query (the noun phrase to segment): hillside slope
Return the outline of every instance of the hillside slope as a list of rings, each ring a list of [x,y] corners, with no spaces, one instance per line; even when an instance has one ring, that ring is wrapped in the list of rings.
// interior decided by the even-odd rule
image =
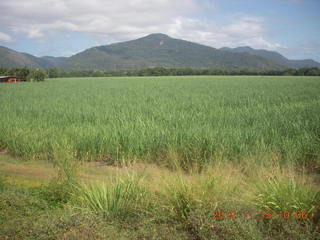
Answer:
[[[24,67],[26,66],[32,68],[42,68],[41,64],[33,59],[37,57],[17,52],[13,50],[3,47],[0,46],[0,66],[3,67],[7,68],[20,67]]]
[[[53,57],[49,56],[37,57],[26,53],[22,53],[0,46],[0,67],[10,68],[17,67],[42,68],[57,68],[62,71],[101,70],[117,70],[138,69],[154,67],[181,68],[193,68],[230,69],[246,69],[261,70],[311,67],[320,67],[320,63],[310,59],[304,60],[289,60],[277,52],[264,50],[259,50],[249,47],[227,48],[228,47],[218,49],[211,47],[179,39],[175,39],[163,34],[153,34],[134,40],[102,46],[92,47],[70,57]]]
[[[63,57],[41,57],[41,58],[25,53],[21,53],[5,47],[0,46],[0,67],[10,68],[19,67],[40,68],[45,68],[45,69],[58,67],[56,66],[60,64],[66,59]]]
[[[223,50],[235,53],[248,53],[254,55],[263,57],[282,65],[293,68],[313,67],[317,67],[320,68],[320,63],[317,62],[311,59],[295,60],[291,60],[286,58],[282,55],[277,52],[274,51],[270,51],[262,49],[254,49],[250,47],[246,46],[245,47],[229,48],[222,48],[219,50]]]
[[[220,50],[210,47],[182,40],[172,38],[163,34],[152,34],[145,37],[135,40],[103,46],[95,47],[88,49],[69,58],[59,67],[63,70],[69,71],[74,70],[103,70],[126,69],[136,69],[160,66],[164,67],[177,68],[191,67],[192,68],[212,68],[235,69],[240,69],[244,68],[261,70],[268,69],[281,69],[286,67],[268,59],[246,53],[236,53]]]

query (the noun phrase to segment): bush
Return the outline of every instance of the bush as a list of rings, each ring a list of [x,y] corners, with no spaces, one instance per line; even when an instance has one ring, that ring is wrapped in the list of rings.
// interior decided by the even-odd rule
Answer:
[[[47,77],[47,72],[45,70],[41,69],[35,69],[37,70],[32,70],[27,77],[27,81],[31,81],[30,82],[34,81],[38,82],[40,81],[44,81],[48,76]]]

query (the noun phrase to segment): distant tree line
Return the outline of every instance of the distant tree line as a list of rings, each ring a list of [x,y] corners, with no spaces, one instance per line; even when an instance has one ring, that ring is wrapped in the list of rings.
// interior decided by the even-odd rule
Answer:
[[[31,82],[36,81],[34,82],[43,81],[48,77],[48,71],[43,69],[30,69],[25,67],[21,68],[14,68],[8,69],[1,67],[0,68],[0,75],[11,76],[24,79],[27,81]]]
[[[125,76],[173,76],[196,75],[248,75],[279,76],[320,76],[320,68],[304,68],[296,69],[274,70],[267,70],[261,71],[245,69],[235,70],[211,69],[204,69],[182,68],[170,68],[156,67],[152,68],[133,70],[120,70],[98,71],[89,70],[68,72],[61,72],[56,69],[48,69],[48,75],[50,78],[63,77],[102,77]]]
[[[34,70],[26,68],[17,68],[7,69],[0,67],[0,75],[7,75],[19,77],[24,78],[30,81],[43,81],[47,77],[51,78],[66,77],[103,77],[126,76],[173,76],[196,75],[250,75],[254,76],[258,75],[265,76],[320,76],[320,68],[304,68],[296,69],[274,70],[264,70],[262,71],[246,69],[233,70],[213,69],[204,69],[182,68],[167,68],[159,67],[143,69],[133,70],[120,70],[98,71],[90,70],[67,72],[63,72],[56,69],[50,69],[46,70],[40,69]]]

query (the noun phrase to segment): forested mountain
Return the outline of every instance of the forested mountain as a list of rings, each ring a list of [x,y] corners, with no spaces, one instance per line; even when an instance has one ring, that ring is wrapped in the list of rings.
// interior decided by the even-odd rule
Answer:
[[[5,47],[0,46],[0,67],[11,68],[18,67],[39,68],[44,68],[46,69],[51,68],[55,68],[65,60],[67,58],[61,57],[36,57],[30,54],[18,52]]]
[[[221,50],[191,42],[172,38],[163,34],[152,34],[145,37],[135,40],[119,43],[109,45],[90,48],[69,58],[61,65],[61,69],[69,71],[74,70],[82,70],[86,69],[95,70],[135,69],[154,67],[185,68],[185,67],[196,68],[237,69],[245,68],[261,70],[266,69],[281,69],[287,66],[276,63],[268,59],[246,53],[235,53]]]
[[[164,34],[153,34],[134,40],[102,46],[93,47],[83,51],[68,58],[62,57],[36,57],[26,53],[21,53],[4,47],[0,47],[0,66],[7,68],[18,67],[43,68],[56,68],[62,71],[103,70],[120,70],[139,69],[156,67],[177,68],[197,68],[220,69],[235,70],[239,69],[266,70],[272,69],[276,70],[290,68],[313,67],[320,67],[320,63],[313,60],[290,60],[276,52],[264,50],[257,50],[250,47],[226,48],[219,49],[183,40],[172,38]]]
[[[320,63],[317,62],[311,59],[297,60],[291,60],[286,58],[277,52],[273,51],[270,51],[262,49],[254,49],[250,47],[246,46],[244,47],[230,48],[224,47],[226,48],[222,48],[219,50],[224,50],[236,53],[248,53],[254,55],[263,57],[278,63],[285,66],[293,68],[314,67],[320,67]]]

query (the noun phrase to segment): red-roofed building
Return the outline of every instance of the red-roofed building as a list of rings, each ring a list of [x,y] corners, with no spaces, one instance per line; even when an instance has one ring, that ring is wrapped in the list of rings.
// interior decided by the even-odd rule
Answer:
[[[0,83],[15,83],[25,81],[25,79],[12,76],[0,76]]]

